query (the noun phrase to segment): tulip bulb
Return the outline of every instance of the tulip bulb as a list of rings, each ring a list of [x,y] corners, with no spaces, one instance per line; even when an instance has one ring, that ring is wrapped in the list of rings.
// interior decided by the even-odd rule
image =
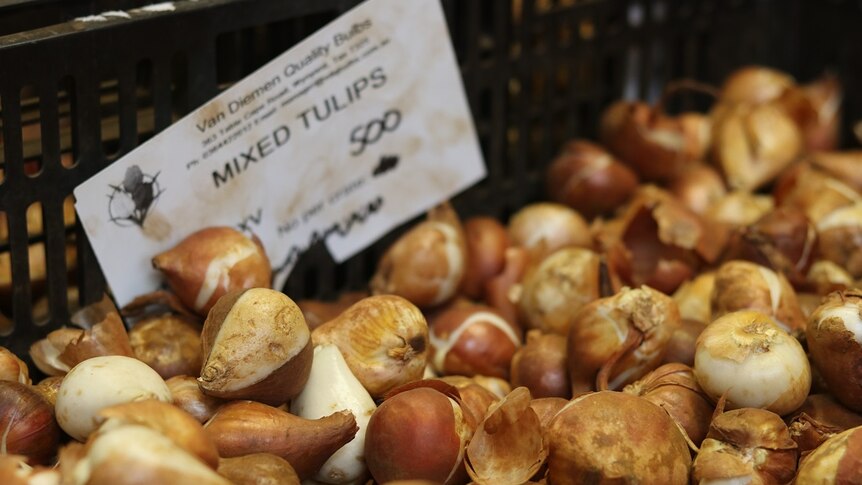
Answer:
[[[754,311],[739,311],[724,315],[706,327],[698,339],[696,349],[694,371],[701,388],[714,400],[726,395],[728,406],[735,408],[749,407],[766,409],[780,415],[784,415],[798,408],[804,401],[809,392],[811,384],[811,371],[807,357],[799,342],[776,324],[770,316]]]
[[[301,393],[291,401],[290,407],[291,413],[303,418],[312,419],[322,418],[333,411],[348,410],[354,415],[358,429],[354,439],[335,452],[322,466],[315,476],[317,481],[333,484],[348,484],[360,480],[367,471],[364,458],[365,437],[368,421],[376,408],[374,401],[350,370],[337,347],[333,345],[321,345],[314,348],[314,356],[309,380]]]
[[[590,219],[600,215],[611,213],[626,202],[632,195],[637,187],[638,179],[634,172],[615,158],[601,146],[585,140],[574,140],[566,144],[562,152],[549,166],[546,173],[546,187],[551,200],[568,206]]]
[[[521,345],[521,340],[516,329],[507,321],[492,309],[475,304],[464,308],[455,308],[444,311],[432,319],[429,334],[433,357],[431,361],[435,370],[441,374],[458,374],[468,376],[478,374],[508,379],[510,363],[514,354]]]
[[[221,407],[213,418],[205,424],[204,429],[216,446],[220,457],[227,458],[242,456],[254,453],[272,453],[288,461],[302,480],[311,478],[335,452],[353,439],[358,430],[355,418],[350,411],[338,411],[317,420],[306,419],[267,405],[252,401],[234,401]]]
[[[514,354],[511,365],[511,384],[516,387],[527,387],[534,398],[559,397],[568,399],[571,395],[571,385],[567,365],[567,358],[566,337],[555,334],[543,334],[537,330],[531,330],[527,335],[526,344]]]
[[[541,260],[544,256],[564,247],[573,246],[588,248],[592,247],[592,240],[587,223],[579,213],[561,204],[542,202],[527,205],[513,214],[508,223],[508,231],[510,240],[513,246],[519,246],[527,249],[535,260]]]
[[[171,402],[171,394],[163,379],[151,368],[139,360],[123,356],[105,356],[88,359],[75,366],[64,378],[60,386],[55,407],[57,420],[61,428],[78,441],[84,441],[97,426],[96,416],[100,410],[112,405],[148,399],[155,399],[166,402]]]
[[[852,205],[836,209],[818,221],[816,225],[820,242],[819,246],[822,257],[835,263],[847,270],[855,278],[862,278],[862,225],[862,202],[857,202]]]
[[[433,209],[429,212],[427,220],[417,225],[404,234],[388,249],[380,260],[376,271],[369,284],[373,294],[392,294],[401,296],[420,307],[432,307],[443,303],[454,297],[464,276],[467,265],[467,247],[463,229],[456,213],[447,203]]]
[[[366,298],[354,304],[335,319],[315,329],[311,335],[315,345],[333,344],[338,347],[351,371],[374,398],[379,397],[398,385],[417,380],[422,377],[428,358],[428,325],[421,311],[406,299],[393,295],[378,295]]]
[[[57,451],[60,433],[51,404],[29,386],[13,381],[0,381],[0,455],[23,455],[30,464],[47,462]]]
[[[660,365],[665,352],[665,348],[674,330],[680,323],[679,313],[675,303],[670,297],[648,287],[644,286],[636,289],[625,288],[614,296],[597,300],[583,307],[574,317],[567,343],[567,361],[574,394],[593,390],[596,386],[600,389],[619,389],[645,375]]]
[[[573,317],[584,305],[599,298],[601,287],[600,267],[601,263],[599,255],[588,249],[570,247],[558,250],[548,255],[536,266],[528,270],[522,281],[518,302],[520,313],[529,328],[538,329],[546,333],[567,334]]]
[[[862,435],[862,425],[845,431],[829,439],[800,461],[795,483],[800,485],[807,483],[827,483],[831,484],[858,483],[862,478]]]
[[[229,480],[235,485],[300,485],[301,481],[292,466],[285,459],[269,453],[255,453],[239,457],[224,458],[219,461],[218,473]]]
[[[459,403],[440,391],[427,387],[419,387],[400,392],[384,400],[372,416],[368,425],[365,444],[365,458],[372,476],[379,484],[401,479],[425,479],[447,484],[461,483],[466,476],[463,462],[466,445],[473,433]]]
[[[228,399],[251,399],[274,405],[282,404],[298,394],[307,381],[312,361],[312,347],[310,333],[300,310],[292,300],[281,292],[265,288],[232,291],[219,299],[206,319],[201,337],[204,362],[198,381],[203,392],[211,396]]]
[[[84,456],[74,467],[73,483],[83,485],[128,485],[148,483],[193,483],[197,485],[229,485],[228,480],[220,476],[213,469],[157,431],[142,425],[127,424],[96,433],[87,443]]]
[[[682,433],[664,410],[642,398],[618,392],[603,391],[574,398],[556,414],[550,423],[547,435],[549,449],[547,478],[549,483],[557,484],[610,483],[659,483],[669,485],[684,485],[689,483],[690,451]]]
[[[806,339],[811,360],[827,384],[831,393],[845,406],[858,412],[862,412],[862,388],[859,384],[862,380],[862,369],[859,365],[862,354],[862,294],[861,290],[849,290],[829,295],[811,316],[806,331]]]
[[[506,260],[505,253],[510,244],[508,235],[505,226],[492,217],[474,217],[465,221],[463,228],[466,240],[467,256],[467,265],[461,285],[461,292],[466,296],[473,299],[479,299],[484,296],[486,283],[504,271]]]
[[[201,390],[195,377],[189,376],[174,376],[165,381],[170,390],[172,397],[172,403],[177,407],[185,411],[191,415],[200,423],[204,423],[211,418],[225,401],[221,399],[206,395]]]
[[[228,227],[210,227],[198,231],[188,236],[168,251],[156,255],[153,259],[153,266],[164,274],[169,285],[186,307],[192,309],[201,316],[205,316],[220,297],[231,291],[259,287],[269,287],[272,275],[270,263],[261,243],[257,237],[250,238],[235,229]]]
[[[199,324],[193,323],[188,320],[172,314],[166,314],[138,321],[129,333],[129,341],[135,357],[149,365],[165,379],[180,375],[196,375],[200,370],[202,364],[200,328]]]
[[[798,302],[795,292],[785,276],[766,267],[745,261],[730,261],[723,264],[716,272],[711,298],[712,318],[716,319],[731,312],[742,310],[755,310],[770,316],[786,331],[800,330],[805,328],[805,320]]]

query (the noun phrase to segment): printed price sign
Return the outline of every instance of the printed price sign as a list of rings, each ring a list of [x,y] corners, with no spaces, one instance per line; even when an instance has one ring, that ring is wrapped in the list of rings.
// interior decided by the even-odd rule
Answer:
[[[156,136],[75,189],[76,209],[119,305],[159,286],[161,278],[151,267],[150,259],[200,228],[225,224],[255,234],[261,239],[274,267],[274,287],[281,288],[301,253],[316,241],[324,241],[338,263],[359,252],[392,228],[472,185],[485,176],[485,169],[439,0],[369,0],[348,12]]]

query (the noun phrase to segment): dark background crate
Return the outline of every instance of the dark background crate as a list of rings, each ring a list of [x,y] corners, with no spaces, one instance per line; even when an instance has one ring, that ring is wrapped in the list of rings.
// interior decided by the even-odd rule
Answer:
[[[11,273],[11,283],[0,284],[0,312],[12,319],[0,325],[0,344],[23,356],[32,342],[65,323],[74,307],[99,299],[106,285],[81,227],[62,213],[74,187],[160,130],[356,4],[356,0],[222,0],[178,1],[174,12],[134,13],[132,19],[83,22],[72,19],[111,9],[139,7],[144,1],[19,0],[0,7],[0,103],[2,131],[0,209],[7,221],[8,239],[0,247],[0,272]],[[846,88],[844,142],[851,142],[849,121],[862,118],[862,36],[858,27],[862,9],[859,1],[839,0],[519,0],[443,0],[490,176],[454,200],[462,216],[485,214],[505,218],[524,203],[542,198],[542,172],[564,141],[574,136],[595,137],[599,112],[617,97],[656,99],[667,80],[685,77],[715,83],[739,65],[759,63],[785,69],[806,82],[829,68],[840,76]],[[284,289],[293,298],[334,296],[339,290],[363,288],[382,251],[407,225],[345,263],[336,266],[321,244],[304,255]],[[43,253],[47,272],[42,276],[30,271],[27,252]],[[27,223],[26,211],[37,202],[42,208],[41,229]],[[703,106],[705,99],[682,97],[673,105],[678,109]]]

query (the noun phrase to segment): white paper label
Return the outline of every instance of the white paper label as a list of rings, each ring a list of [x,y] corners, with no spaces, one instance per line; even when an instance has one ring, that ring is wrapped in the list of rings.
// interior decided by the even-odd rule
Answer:
[[[439,0],[370,0],[348,12],[74,189],[77,211],[119,305],[159,286],[162,277],[151,267],[150,259],[200,228],[224,225],[255,233],[263,243],[275,269],[274,286],[280,289],[300,254],[314,241],[324,240],[338,263],[359,252],[392,228],[470,186],[485,176],[485,169]]]

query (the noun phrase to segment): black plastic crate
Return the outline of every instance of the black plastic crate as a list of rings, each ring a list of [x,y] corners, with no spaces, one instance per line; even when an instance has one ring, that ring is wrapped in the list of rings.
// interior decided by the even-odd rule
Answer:
[[[70,18],[98,14],[107,2],[24,0],[0,9],[0,119],[2,126],[0,206],[7,236],[0,244],[0,310],[11,321],[0,324],[0,344],[23,356],[31,343],[65,323],[74,307],[97,300],[105,289],[104,280],[81,227],[63,211],[74,187],[186,113],[263,64],[357,3],[353,0],[179,0],[171,12],[131,12],[132,18],[84,22]],[[830,68],[846,85],[845,120],[862,119],[862,97],[853,89],[862,85],[862,35],[857,27],[862,15],[861,2],[845,0],[443,0],[490,176],[454,200],[462,216],[485,214],[504,218],[525,203],[542,197],[542,172],[566,138],[595,136],[600,110],[619,97],[654,99],[668,80],[685,77],[715,83],[739,65],[758,63],[785,69],[805,81]],[[292,297],[333,297],[338,291],[364,287],[381,252],[404,227],[342,265],[335,264],[322,246],[310,249],[302,258],[284,289]],[[28,265],[28,253],[44,255],[44,271]],[[699,100],[682,98],[679,106],[696,106]],[[131,1],[115,5],[138,7],[143,2]],[[844,127],[845,141],[849,141],[849,125]]]

